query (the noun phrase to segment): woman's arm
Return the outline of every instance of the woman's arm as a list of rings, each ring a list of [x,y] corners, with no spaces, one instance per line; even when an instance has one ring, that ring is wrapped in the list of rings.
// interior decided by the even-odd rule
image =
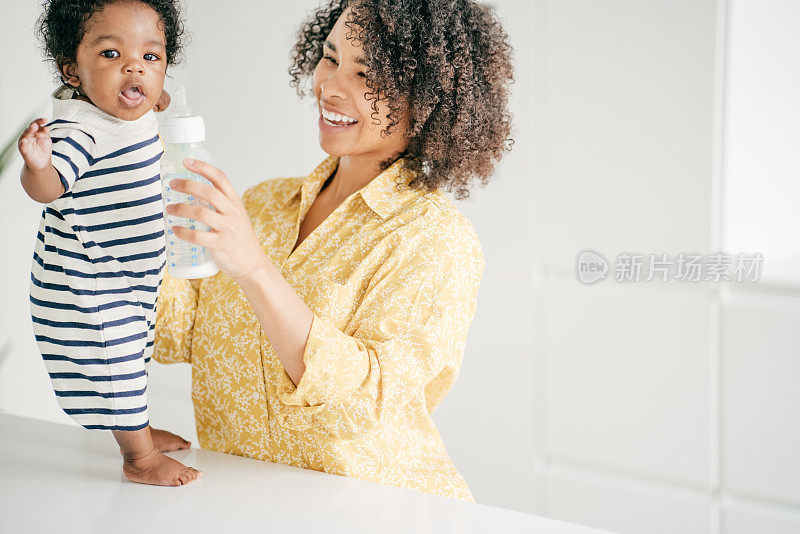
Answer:
[[[207,178],[213,184],[202,184],[196,181],[175,179],[169,184],[172,188],[206,200],[214,206],[215,212],[201,206],[174,204],[166,208],[168,213],[201,221],[209,226],[209,232],[193,230],[177,225],[172,227],[175,235],[181,239],[211,248],[216,265],[240,285],[289,377],[298,384],[305,372],[302,357],[312,320],[312,312],[265,254],[253,230],[245,207],[224,173],[205,162],[186,160],[185,167]]]
[[[262,261],[247,275],[237,280],[242,288],[258,319],[267,338],[272,345],[288,376],[294,384],[300,383],[305,371],[303,356],[313,317],[313,313],[275,266],[264,256]]]

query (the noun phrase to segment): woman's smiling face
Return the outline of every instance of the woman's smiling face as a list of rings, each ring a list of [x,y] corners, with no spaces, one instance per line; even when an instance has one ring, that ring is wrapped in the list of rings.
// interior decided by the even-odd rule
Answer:
[[[409,143],[404,134],[408,127],[407,112],[401,112],[401,120],[390,136],[382,136],[381,131],[387,126],[389,109],[385,101],[377,102],[378,114],[373,118],[372,100],[365,97],[371,91],[367,86],[361,44],[347,38],[350,31],[345,24],[349,13],[348,8],[340,16],[323,45],[323,56],[313,72],[313,86],[319,110],[320,145],[325,152],[334,156],[363,156],[379,158],[383,160],[399,155]]]

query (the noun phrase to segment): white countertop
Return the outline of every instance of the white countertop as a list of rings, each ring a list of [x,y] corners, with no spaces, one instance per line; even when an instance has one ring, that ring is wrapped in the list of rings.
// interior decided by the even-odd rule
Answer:
[[[225,534],[250,531],[292,533],[299,532],[454,533],[494,533],[589,534],[601,531],[517,512],[329,474],[197,449],[169,453],[172,457],[203,470],[202,479],[184,487],[157,487],[131,483],[123,477],[118,449],[110,432],[95,431],[0,413],[0,531],[7,534],[48,532],[81,533],[209,532]]]

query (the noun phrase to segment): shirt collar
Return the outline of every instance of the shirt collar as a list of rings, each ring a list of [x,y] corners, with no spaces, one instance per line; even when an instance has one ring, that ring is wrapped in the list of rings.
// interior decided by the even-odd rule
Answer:
[[[415,174],[405,167],[404,159],[398,159],[386,169],[358,191],[367,205],[382,218],[386,218],[412,198],[421,194],[420,190],[410,189],[408,184]],[[283,191],[283,197],[278,199],[278,207],[282,208],[299,193],[304,190],[314,197],[319,191],[324,183],[336,169],[338,165],[339,157],[329,156],[308,175]]]

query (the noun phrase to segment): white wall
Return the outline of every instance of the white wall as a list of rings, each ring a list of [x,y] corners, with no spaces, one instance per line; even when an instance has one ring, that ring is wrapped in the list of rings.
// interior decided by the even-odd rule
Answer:
[[[533,268],[540,321],[533,325],[545,338],[534,354],[539,387],[536,396],[536,513],[630,533],[784,533],[800,531],[800,423],[797,416],[800,343],[796,328],[800,318],[798,184],[798,68],[800,5],[791,1],[718,0],[638,1],[540,0],[534,6],[535,189],[544,200],[536,209],[534,250],[544,252]],[[580,284],[573,273],[576,253],[590,247],[613,259],[619,252],[658,253],[761,252],[765,257],[761,281],[756,284],[653,282]]]
[[[800,51],[800,3],[790,0],[729,0],[726,78],[724,97],[725,121],[723,153],[722,238],[726,250],[761,250],[765,257],[763,284],[748,288],[729,288],[721,294],[720,367],[720,477],[724,530],[731,533],[757,532],[780,534],[800,531],[800,418],[796,409],[800,404],[800,274],[800,213],[796,199],[800,198],[800,108],[797,97],[800,87],[800,69],[796,66]]]

